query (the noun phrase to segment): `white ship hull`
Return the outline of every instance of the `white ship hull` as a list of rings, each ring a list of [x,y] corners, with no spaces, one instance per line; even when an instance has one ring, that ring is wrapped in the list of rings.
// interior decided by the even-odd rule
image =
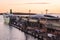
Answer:
[[[4,22],[5,24],[9,24],[9,21],[10,19],[8,14],[3,14]]]

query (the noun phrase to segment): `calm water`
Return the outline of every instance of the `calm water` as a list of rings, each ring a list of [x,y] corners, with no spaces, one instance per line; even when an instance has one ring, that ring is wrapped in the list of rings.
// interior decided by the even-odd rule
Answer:
[[[24,34],[24,32],[22,32],[15,28],[7,25],[5,24],[4,23],[3,17],[4,16],[0,15],[0,40],[37,40],[37,39],[29,35]]]

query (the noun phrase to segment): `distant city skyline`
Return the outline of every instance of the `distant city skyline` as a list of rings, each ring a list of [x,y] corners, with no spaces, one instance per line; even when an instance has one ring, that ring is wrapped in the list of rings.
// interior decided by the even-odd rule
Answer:
[[[48,13],[60,13],[60,0],[0,0],[0,13],[3,12],[9,12],[10,8],[11,10],[12,8],[13,12],[29,12],[30,9],[32,13],[46,13],[46,11],[44,10],[48,9]]]

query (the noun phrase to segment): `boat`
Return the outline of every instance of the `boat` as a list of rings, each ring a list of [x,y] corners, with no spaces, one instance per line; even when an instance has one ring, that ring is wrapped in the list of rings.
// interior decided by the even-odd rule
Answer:
[[[10,16],[13,16],[12,11],[12,9],[10,9],[10,13],[5,13],[3,14],[4,22],[5,24],[9,24],[10,18]]]
[[[9,19],[10,21],[9,14],[3,14],[4,22],[5,24],[9,24]]]

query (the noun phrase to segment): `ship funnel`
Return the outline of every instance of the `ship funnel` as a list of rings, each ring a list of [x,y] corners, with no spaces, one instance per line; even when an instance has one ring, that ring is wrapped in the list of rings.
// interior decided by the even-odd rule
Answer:
[[[10,14],[12,14],[12,9],[10,9]]]

